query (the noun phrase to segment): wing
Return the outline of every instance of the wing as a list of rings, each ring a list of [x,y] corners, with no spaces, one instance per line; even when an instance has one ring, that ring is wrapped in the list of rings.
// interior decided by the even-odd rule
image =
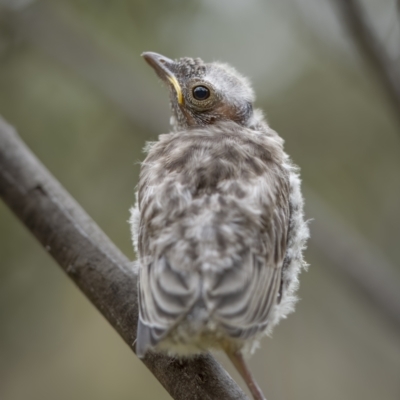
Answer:
[[[233,338],[242,339],[246,339],[265,329],[268,323],[268,318],[272,307],[275,303],[278,295],[281,277],[281,268],[266,265],[265,263],[252,254],[247,257],[246,264],[236,268],[227,270],[214,277],[214,284],[208,294],[209,301],[213,303],[215,311],[214,315],[226,332]]]
[[[191,310],[199,295],[199,276],[193,273],[185,273],[181,271],[173,269],[164,255],[160,259],[150,262],[146,267],[142,266],[140,271],[139,296],[139,313],[138,330],[136,346],[136,352],[139,357],[144,356],[146,350],[153,347]]]
[[[215,316],[229,336],[238,339],[246,339],[267,328],[271,315],[272,309],[279,299],[281,282],[282,266],[286,251],[289,225],[289,208],[285,195],[282,202],[278,200],[271,210],[271,205],[264,211],[266,223],[259,238],[266,244],[261,248],[257,246],[244,254],[231,268],[223,270],[216,274],[211,272],[207,277],[208,287],[207,295],[210,303],[212,303]],[[287,184],[281,187],[287,188]]]

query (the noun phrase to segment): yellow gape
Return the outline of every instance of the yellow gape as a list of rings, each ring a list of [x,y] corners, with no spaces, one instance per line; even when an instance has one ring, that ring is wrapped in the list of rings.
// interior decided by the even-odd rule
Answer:
[[[167,77],[168,79],[174,87],[176,91],[177,95],[178,102],[181,106],[183,103],[183,96],[181,88],[178,81],[177,80],[173,75],[168,75]]]

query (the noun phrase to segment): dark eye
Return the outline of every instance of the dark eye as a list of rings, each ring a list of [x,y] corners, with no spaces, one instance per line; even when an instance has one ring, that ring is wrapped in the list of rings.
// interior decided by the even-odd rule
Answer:
[[[210,91],[207,87],[203,86],[197,86],[193,88],[193,97],[197,100],[206,100],[210,95]]]

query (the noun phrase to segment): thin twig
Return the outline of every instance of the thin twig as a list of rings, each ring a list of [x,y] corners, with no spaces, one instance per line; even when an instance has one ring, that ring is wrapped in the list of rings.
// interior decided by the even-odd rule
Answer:
[[[137,292],[137,276],[128,259],[124,256],[36,158],[19,138],[12,127],[8,125],[0,117],[0,196],[82,291],[106,318],[133,351],[135,342],[138,315]],[[182,361],[157,354],[150,354],[143,359],[144,363],[175,400],[200,399],[235,399],[246,400],[246,396],[233,380],[210,354]]]
[[[400,70],[391,60],[382,44],[376,34],[374,29],[369,22],[363,8],[357,0],[332,0],[338,5],[342,19],[344,25],[353,38],[357,46],[368,63],[372,68],[381,84],[393,109],[395,117],[400,121]]]

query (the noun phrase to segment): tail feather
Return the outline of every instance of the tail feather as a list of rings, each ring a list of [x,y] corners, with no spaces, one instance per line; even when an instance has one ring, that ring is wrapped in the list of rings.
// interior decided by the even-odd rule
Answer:
[[[165,334],[165,329],[159,329],[146,325],[139,317],[137,332],[136,346],[135,348],[136,354],[139,358],[143,358],[148,350],[155,347]]]

